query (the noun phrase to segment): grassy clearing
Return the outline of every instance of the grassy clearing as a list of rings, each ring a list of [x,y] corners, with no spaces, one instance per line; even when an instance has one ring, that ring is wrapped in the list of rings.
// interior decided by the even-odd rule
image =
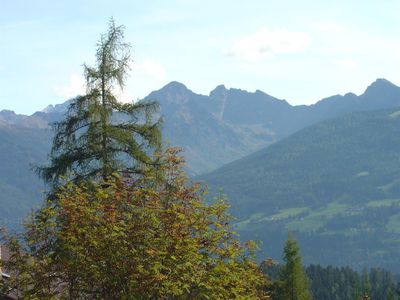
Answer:
[[[281,210],[276,214],[266,217],[259,221],[267,220],[265,221],[275,221],[288,218],[291,217],[293,217],[307,211],[309,211],[309,208],[307,207],[293,207],[295,208],[290,208]]]
[[[397,111],[392,113],[389,115],[391,118],[396,118],[400,117],[400,111]]]
[[[396,205],[400,205],[400,199],[380,199],[382,200],[377,200],[371,201],[366,204],[367,207],[380,207]]]
[[[345,212],[349,207],[348,205],[337,202],[329,203],[325,208],[319,210],[311,211],[308,215],[303,218],[289,222],[286,226],[288,230],[295,230],[305,232],[315,231],[324,226],[328,220],[337,214]]]
[[[362,177],[369,176],[369,172],[368,171],[364,171],[362,172],[361,172],[357,174],[356,173],[356,177]]]
[[[334,202],[321,209],[316,210],[312,210],[308,207],[299,207],[284,209],[273,215],[265,215],[261,213],[254,214],[249,218],[235,224],[235,229],[240,230],[254,230],[258,227],[260,227],[269,222],[280,221],[285,219],[294,218],[295,219],[287,223],[286,228],[290,230],[306,232],[314,231],[324,226],[327,220],[340,213],[342,213],[349,209],[348,205],[337,202]],[[308,212],[307,216],[295,218],[305,212]]]
[[[262,213],[256,213],[252,215],[247,219],[234,224],[234,229],[237,230],[244,230],[249,228],[246,228],[251,226],[249,225],[256,223],[262,218],[266,215]]]
[[[247,219],[236,223],[235,225],[235,229],[240,230],[252,228],[255,226],[260,226],[260,225],[268,222],[281,220],[296,216],[304,212],[309,211],[309,207],[297,207],[293,208],[290,208],[281,210],[277,213],[272,215],[266,215],[262,213],[257,213],[252,215]]]
[[[400,214],[396,214],[396,215],[391,216],[388,221],[387,226],[386,226],[389,232],[398,233],[400,233]]]
[[[384,192],[390,192],[390,190],[394,188],[399,185],[400,185],[400,178],[398,178],[389,183],[385,185],[377,187],[380,189]]]

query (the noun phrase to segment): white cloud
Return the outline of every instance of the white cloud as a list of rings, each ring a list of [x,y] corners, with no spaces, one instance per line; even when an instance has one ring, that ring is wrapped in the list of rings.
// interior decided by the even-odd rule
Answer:
[[[346,70],[347,71],[352,71],[357,68],[357,63],[354,59],[350,58],[340,58],[342,59],[337,59],[334,61],[336,65]]]
[[[166,77],[166,72],[163,66],[160,64],[154,61],[149,59],[146,59],[141,62],[134,64],[133,69],[134,73],[136,71],[142,72],[151,77],[159,81],[164,81]]]
[[[285,29],[269,30],[266,28],[261,28],[260,30],[248,36],[242,38],[236,41],[231,49],[224,52],[225,55],[230,56],[249,61],[255,61],[263,58],[280,54],[295,53],[305,50],[310,42],[309,36],[303,32],[293,32]]]
[[[119,101],[126,103],[130,103],[130,102],[134,101],[133,95],[132,95],[131,91],[126,88],[125,88],[122,90],[118,88],[119,89],[114,89],[113,92],[118,100]]]
[[[61,97],[64,99],[69,99],[85,93],[85,81],[83,77],[79,75],[75,74],[72,74],[69,79],[69,83],[66,85],[58,87],[55,88],[55,93],[56,91],[57,96]]]

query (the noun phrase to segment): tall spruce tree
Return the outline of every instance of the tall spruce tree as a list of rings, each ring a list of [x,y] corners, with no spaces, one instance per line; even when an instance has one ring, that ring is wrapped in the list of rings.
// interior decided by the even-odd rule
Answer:
[[[52,184],[54,188],[58,186],[62,177],[75,182],[84,179],[99,177],[105,179],[115,172],[137,173],[148,167],[154,167],[157,163],[150,153],[161,145],[160,120],[154,117],[158,107],[156,102],[121,103],[116,96],[118,89],[123,90],[129,68],[130,58],[130,45],[124,41],[124,27],[115,25],[115,21],[111,18],[107,34],[102,34],[97,46],[96,57],[96,65],[92,67],[84,64],[84,73],[86,80],[86,94],[73,99],[68,109],[65,119],[55,124],[55,135],[50,156],[50,165],[38,168],[39,175],[48,183]]]
[[[283,258],[285,263],[283,267],[279,277],[280,281],[279,288],[278,298],[284,300],[307,300],[312,299],[309,284],[308,279],[302,265],[302,261],[299,247],[297,243],[291,234],[289,234],[286,244],[285,243]]]
[[[362,299],[369,299],[369,296],[371,291],[371,287],[368,270],[366,267],[363,270],[361,277],[361,281],[363,297]]]

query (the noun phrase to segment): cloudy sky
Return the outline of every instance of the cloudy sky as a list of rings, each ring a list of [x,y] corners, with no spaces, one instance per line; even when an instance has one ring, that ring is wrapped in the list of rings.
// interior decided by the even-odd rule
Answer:
[[[174,80],[181,82],[196,93],[207,94],[219,84],[251,91],[258,89],[294,104],[311,104],[327,96],[351,91],[360,94],[375,78],[385,78],[400,85],[400,1],[318,1],[220,0],[216,1],[198,0],[143,1],[139,0],[72,0],[66,1],[44,0],[0,0],[0,109],[10,109],[20,113],[30,113],[42,109],[49,104],[60,103],[82,92],[82,63],[93,63],[96,42],[101,34],[106,31],[109,18],[113,16],[118,24],[126,26],[126,40],[132,44],[133,56],[132,71],[123,97],[125,101],[138,99]]]

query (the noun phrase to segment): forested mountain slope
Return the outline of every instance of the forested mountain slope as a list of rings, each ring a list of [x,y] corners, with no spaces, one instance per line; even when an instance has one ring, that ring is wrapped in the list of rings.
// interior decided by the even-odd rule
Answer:
[[[50,149],[50,144],[52,133],[47,129],[19,127],[3,124],[0,123],[0,155],[1,159],[0,176],[0,216],[1,224],[6,224],[12,226],[20,222],[25,215],[32,209],[39,204],[44,189],[33,170],[33,166],[44,163],[46,154]]]
[[[293,231],[301,243],[306,262],[313,263],[347,264],[358,268],[370,264],[400,271],[400,260],[398,253],[400,246],[400,109],[387,110],[355,113],[313,125],[294,134],[271,146],[201,177],[215,191],[222,187],[231,200],[233,214],[239,218],[236,228],[244,238],[257,238],[270,242],[264,245],[266,252],[278,257],[281,242],[289,231]]]

